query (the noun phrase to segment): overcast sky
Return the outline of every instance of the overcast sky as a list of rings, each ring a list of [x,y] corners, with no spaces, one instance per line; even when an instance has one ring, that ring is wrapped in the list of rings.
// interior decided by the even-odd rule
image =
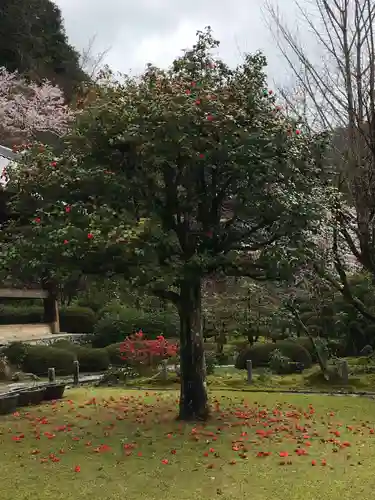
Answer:
[[[215,37],[221,41],[219,53],[228,63],[234,65],[240,61],[241,53],[262,50],[268,58],[270,79],[279,78],[285,70],[285,64],[280,57],[262,14],[263,0],[104,0],[55,0],[61,9],[69,39],[80,51],[88,46],[90,38],[96,36],[94,52],[98,53],[109,48],[106,61],[114,70],[139,74],[148,62],[165,67],[178,55],[181,49],[191,46],[195,39],[196,31],[209,25],[213,28]],[[281,4],[288,17],[288,22],[293,22],[293,0],[281,0]]]

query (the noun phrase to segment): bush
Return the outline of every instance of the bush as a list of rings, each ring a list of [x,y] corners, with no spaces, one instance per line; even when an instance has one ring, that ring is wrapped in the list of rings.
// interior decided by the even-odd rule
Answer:
[[[106,349],[109,356],[110,364],[116,367],[121,366],[126,366],[128,365],[127,361],[123,358],[123,356],[120,352],[120,348],[122,344],[123,343],[118,343],[114,344],[108,345]]]
[[[11,364],[18,367],[22,366],[27,350],[27,345],[21,342],[13,342],[8,345],[2,349],[3,356],[5,355],[9,362]]]
[[[272,343],[256,344],[250,348],[246,348],[240,352],[235,361],[235,367],[238,369],[246,369],[246,360],[252,360],[253,368],[268,366],[271,353],[277,348],[283,356],[290,358],[291,361],[303,363],[305,369],[312,366],[312,360],[308,351],[302,346],[295,342],[287,340],[282,340]]]
[[[166,338],[175,337],[178,330],[173,317],[160,312],[147,312],[129,308],[123,308],[118,314],[106,314],[96,324],[94,330],[93,346],[98,347],[103,347],[123,341],[128,336],[137,331],[142,330],[148,339],[154,339],[161,334]]]
[[[211,375],[214,374],[215,366],[217,361],[216,360],[216,353],[212,351],[208,351],[206,352],[205,352],[206,372],[207,375]]]
[[[86,307],[73,306],[71,307],[64,307],[60,308],[60,331],[68,333],[93,333],[95,324],[97,319],[95,314],[93,310]]]
[[[106,349],[98,349],[90,347],[86,347],[78,346],[74,353],[79,362],[80,371],[85,372],[99,372],[107,370],[110,364],[110,360],[109,355]]]
[[[69,351],[48,346],[36,345],[27,345],[26,353],[22,365],[23,371],[33,373],[37,375],[48,375],[48,368],[55,368],[56,371],[56,375],[71,375],[73,371],[74,360],[77,358],[74,353]]]
[[[233,354],[232,354],[229,352],[224,352],[216,355],[216,360],[218,365],[228,365],[233,364]]]
[[[95,348],[78,345],[63,339],[53,343],[53,348],[66,350],[73,353],[76,359],[79,361],[80,371],[85,372],[98,372],[107,370],[110,364],[110,359],[108,351],[104,349]]]
[[[291,361],[288,357],[282,355],[281,351],[275,349],[270,356],[270,361],[269,365],[271,370],[275,373],[281,375],[296,373],[300,373],[303,371],[304,367],[303,363]]]
[[[75,352],[79,346],[69,341],[64,339],[60,339],[55,342],[53,342],[52,347],[60,349],[64,349],[73,352]]]
[[[0,305],[0,325],[15,324],[24,324],[43,323],[44,308],[41,306],[20,307],[8,306]]]
[[[331,355],[341,358],[341,357],[345,357],[346,353],[346,343],[345,341],[335,340],[328,340],[327,345],[327,347]]]
[[[318,362],[317,361],[317,356],[315,351],[311,343],[311,340],[307,337],[299,337],[293,340],[295,342],[304,347],[310,354],[314,363]]]
[[[69,333],[93,333],[96,320],[96,316],[93,310],[88,308],[76,306],[69,307],[61,307],[59,312],[60,320],[60,330]],[[13,324],[23,324],[44,323],[44,308],[41,306],[37,306],[17,307],[0,305],[0,325]]]

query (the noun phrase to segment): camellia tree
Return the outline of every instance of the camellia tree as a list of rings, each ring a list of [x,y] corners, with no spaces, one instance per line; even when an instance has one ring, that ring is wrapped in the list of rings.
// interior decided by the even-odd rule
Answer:
[[[165,71],[149,66],[141,78],[117,81],[110,75],[97,86],[97,94],[78,117],[75,131],[64,154],[56,158],[50,150],[41,152],[36,146],[24,157],[23,168],[8,170],[9,188],[14,190],[13,209],[29,216],[29,224],[20,236],[15,225],[5,232],[15,242],[3,258],[5,264],[24,272],[34,272],[48,261],[50,274],[57,268],[76,266],[84,272],[124,274],[135,283],[148,286],[155,294],[173,302],[178,309],[180,320],[181,393],[179,418],[184,419],[205,419],[209,415],[202,336],[201,285],[204,277],[210,275],[248,276],[255,279],[277,279],[288,273],[306,244],[306,235],[318,227],[327,195],[320,182],[321,139],[310,136],[282,115],[274,96],[267,88],[264,70],[267,63],[261,54],[247,55],[242,65],[233,70],[211,54],[218,45],[209,29],[197,33],[197,42]]]

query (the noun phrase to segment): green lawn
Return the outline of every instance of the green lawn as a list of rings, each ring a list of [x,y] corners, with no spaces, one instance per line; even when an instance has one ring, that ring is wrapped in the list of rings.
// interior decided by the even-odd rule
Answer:
[[[70,391],[63,402],[30,409],[11,416],[0,418],[0,442],[1,500],[82,500],[86,499],[165,500],[211,499],[292,500],[352,500],[355,496],[365,500],[373,498],[375,451],[375,402],[368,399],[341,397],[212,392],[213,419],[206,425],[183,424],[175,421],[178,394],[174,392],[130,391],[119,389],[80,389]]]

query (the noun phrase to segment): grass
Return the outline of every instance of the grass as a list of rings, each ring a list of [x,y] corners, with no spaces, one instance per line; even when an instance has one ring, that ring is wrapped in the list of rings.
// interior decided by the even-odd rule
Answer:
[[[348,384],[344,385],[339,382],[335,383],[331,381],[327,382],[324,378],[319,367],[316,365],[300,374],[280,375],[274,374],[267,370],[263,369],[253,369],[253,381],[251,385],[247,384],[246,377],[246,372],[242,370],[238,370],[233,367],[224,367],[216,366],[214,375],[209,375],[207,379],[210,389],[249,391],[270,390],[276,391],[327,392],[375,392],[375,373],[357,373],[350,375]],[[176,375],[170,374],[168,380],[162,383],[159,377],[152,380],[148,378],[138,378],[128,382],[129,385],[140,387],[147,387],[151,386],[155,389],[167,386],[177,390],[179,386]]]
[[[69,399],[0,418],[0,440],[1,500],[35,500],[82,500],[87,498],[141,500],[190,500],[194,498],[232,500],[251,496],[252,500],[317,500],[348,500],[359,494],[363,500],[373,498],[373,464],[375,460],[375,401],[362,398],[241,393],[231,392],[212,392],[212,419],[206,426],[175,422],[178,392],[170,391],[164,392],[126,391],[122,389],[78,389],[67,392]]]

